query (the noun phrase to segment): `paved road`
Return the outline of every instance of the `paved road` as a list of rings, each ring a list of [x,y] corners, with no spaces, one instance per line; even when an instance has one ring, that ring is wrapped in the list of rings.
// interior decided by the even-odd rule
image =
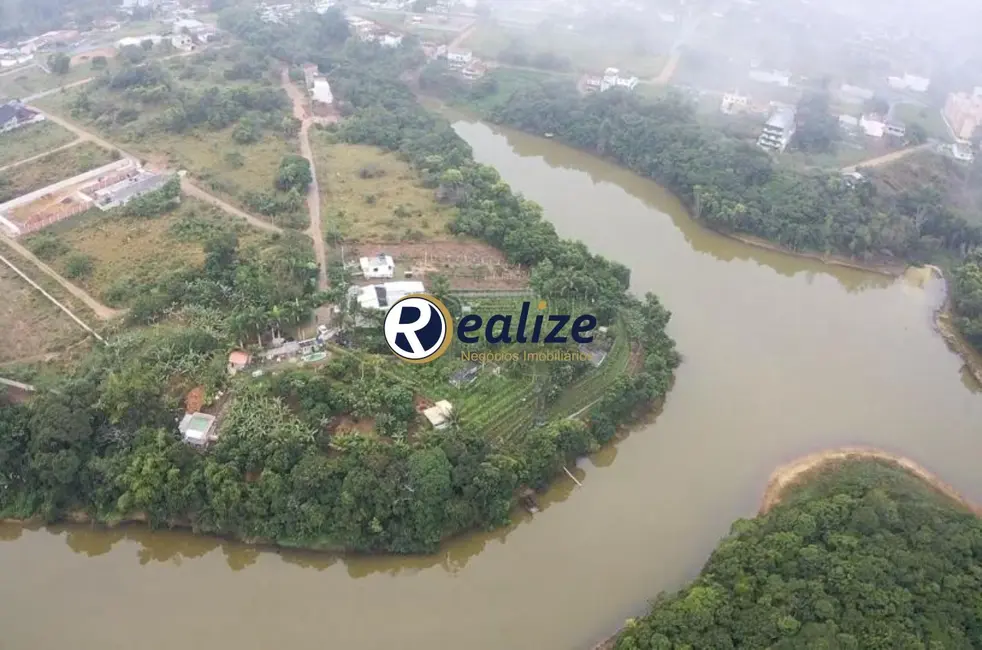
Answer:
[[[278,233],[282,233],[283,229],[267,221],[265,221],[247,213],[208,193],[196,185],[186,178],[182,178],[181,183],[182,191],[191,196],[212,204],[229,213],[245,220],[256,228],[270,232]]]
[[[325,291],[328,287],[326,246],[322,226],[320,193],[315,163],[309,138],[309,129],[314,120],[307,108],[307,98],[292,82],[289,77],[288,71],[285,67],[281,72],[281,85],[292,101],[294,116],[301,121],[301,128],[299,134],[301,155],[309,161],[312,177],[312,181],[308,187],[307,202],[309,217],[309,226],[305,233],[312,239],[315,255],[319,270],[319,288]]]
[[[71,142],[54,148],[36,155],[11,163],[0,168],[0,173],[23,164],[29,163],[50,154],[56,153],[62,150],[76,146],[85,140],[82,138],[77,138]]]
[[[0,240],[20,255],[34,264],[43,272],[50,276],[71,294],[90,308],[97,317],[103,320],[109,320],[123,313],[104,305],[96,300],[81,288],[71,283],[35,256],[27,249],[6,235],[0,233]],[[0,256],[1,260],[30,283],[70,316],[84,328],[101,340],[100,336],[67,308],[27,277],[23,275],[13,263]]]
[[[911,147],[906,148],[860,162],[856,164],[842,168],[841,171],[847,173],[855,171],[861,167],[876,167],[894,162],[910,155],[918,151],[924,150],[932,146],[931,142]]]

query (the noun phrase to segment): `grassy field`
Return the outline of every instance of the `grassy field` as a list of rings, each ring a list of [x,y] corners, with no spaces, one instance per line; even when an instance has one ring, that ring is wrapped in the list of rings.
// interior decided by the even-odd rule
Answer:
[[[47,90],[72,83],[83,79],[101,74],[101,70],[93,70],[90,64],[83,64],[72,67],[66,75],[60,75],[46,73],[37,66],[25,70],[20,74],[11,74],[0,76],[0,103],[15,99],[22,99],[34,94]]]
[[[947,141],[951,139],[946,125],[938,109],[905,103],[895,106],[894,118],[908,125],[917,123],[923,126],[928,136]]]
[[[0,263],[0,292],[3,296],[0,306],[0,363],[30,358],[65,347],[84,339],[87,335],[78,325],[19,276],[5,264]],[[25,272],[29,272],[26,260],[23,265],[20,258],[13,255],[4,247],[0,252]]]
[[[0,167],[29,158],[72,141],[77,137],[65,129],[49,121],[38,123],[21,128],[0,136]]]
[[[327,223],[347,241],[369,241],[418,240],[448,237],[446,226],[453,216],[453,209],[435,202],[434,190],[422,187],[417,173],[407,164],[392,154],[370,146],[342,144],[331,144],[330,135],[312,130],[311,139],[321,193],[322,211]],[[371,177],[362,177],[364,171],[370,173]]]
[[[115,306],[125,306],[128,301],[125,286],[145,284],[169,272],[201,264],[204,259],[203,245],[209,236],[221,231],[232,230],[238,233],[242,245],[263,238],[258,232],[209,205],[185,196],[176,211],[151,219],[124,217],[115,212],[88,211],[53,226],[26,239],[26,245],[58,271],[90,292],[98,299]],[[80,274],[72,271],[78,259],[88,259],[89,271]]]
[[[587,33],[555,30],[544,32],[540,30],[533,33],[511,30],[492,23],[482,23],[464,42],[462,46],[473,50],[477,56],[496,60],[502,52],[518,48],[532,55],[547,52],[568,58],[575,70],[598,74],[608,67],[618,67],[624,74],[647,78],[656,76],[661,70],[667,58],[666,54],[656,54],[638,51],[634,44],[624,40]]]
[[[79,145],[50,154],[30,163],[18,166],[0,173],[0,202],[4,202],[54,183],[96,168],[118,159],[118,153],[107,150],[91,142],[84,142]]]

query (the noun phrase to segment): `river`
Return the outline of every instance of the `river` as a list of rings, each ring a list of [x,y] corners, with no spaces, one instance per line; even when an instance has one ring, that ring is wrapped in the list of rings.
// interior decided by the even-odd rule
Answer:
[[[644,608],[647,600],[695,575],[733,519],[754,514],[769,475],[776,466],[808,452],[847,444],[874,445],[912,458],[970,497],[981,500],[982,398],[961,370],[962,363],[933,330],[932,313],[944,296],[941,282],[918,276],[896,279],[760,250],[700,229],[658,186],[553,142],[458,120],[456,130],[472,144],[477,160],[494,165],[514,188],[541,204],[561,234],[586,241],[593,250],[629,265],[635,292],[656,291],[674,314],[669,328],[685,358],[673,390],[657,419],[578,466],[581,489],[565,478],[543,499],[546,508],[533,519],[521,516],[510,529],[453,540],[436,556],[421,558],[348,558],[260,549],[172,532],[0,526],[0,647],[9,650],[73,647],[79,650],[210,648],[214,650],[322,649],[355,650],[572,650],[587,648]]]

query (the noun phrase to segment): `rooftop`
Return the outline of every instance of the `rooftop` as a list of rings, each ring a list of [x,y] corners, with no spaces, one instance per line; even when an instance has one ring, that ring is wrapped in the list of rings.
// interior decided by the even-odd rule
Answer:
[[[795,110],[791,107],[784,106],[776,109],[769,118],[766,123],[767,127],[784,130],[793,127],[795,120]]]

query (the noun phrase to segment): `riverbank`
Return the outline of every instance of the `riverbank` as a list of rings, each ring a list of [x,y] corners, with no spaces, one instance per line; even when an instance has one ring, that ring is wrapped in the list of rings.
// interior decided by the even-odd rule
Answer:
[[[895,278],[902,276],[908,267],[906,263],[889,261],[866,263],[844,256],[832,254],[823,254],[815,252],[794,250],[759,237],[715,229],[697,216],[692,218],[703,227],[707,229],[745,244],[770,251],[794,256],[805,259],[812,259],[828,265],[837,266],[884,275]]]
[[[953,321],[954,317],[952,302],[947,279],[941,269],[934,265],[926,265],[933,273],[943,281],[945,290],[945,299],[934,315],[935,327],[948,346],[962,358],[969,372],[976,381],[982,387],[982,357],[961,334]]]
[[[781,503],[788,491],[829,466],[847,460],[876,460],[888,462],[897,466],[923,481],[940,494],[954,501],[978,516],[982,516],[982,507],[969,501],[951,486],[936,475],[909,458],[874,448],[858,447],[846,447],[810,454],[777,468],[770,477],[761,502],[758,515],[764,515]]]

